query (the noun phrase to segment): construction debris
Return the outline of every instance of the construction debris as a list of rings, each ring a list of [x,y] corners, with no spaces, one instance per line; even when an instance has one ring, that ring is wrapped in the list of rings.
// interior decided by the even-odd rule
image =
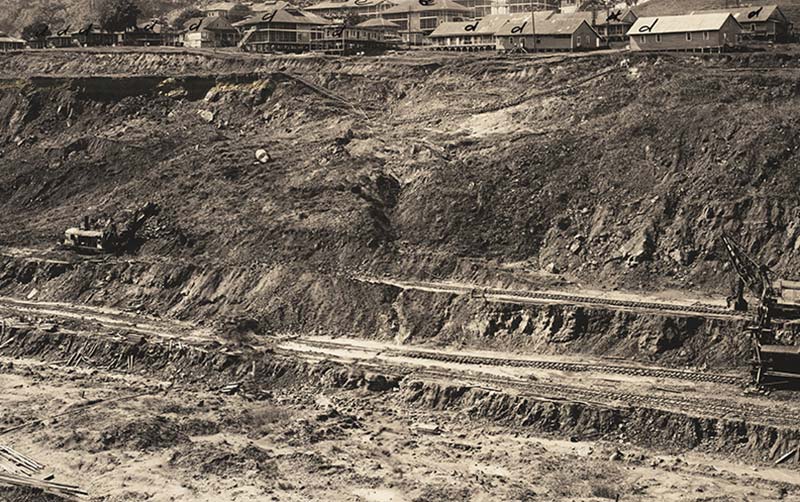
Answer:
[[[33,476],[45,467],[36,461],[16,451],[8,446],[0,445],[0,469],[13,474],[18,474],[26,476]]]
[[[65,495],[80,498],[88,498],[89,493],[77,486],[35,479],[33,478],[6,473],[0,473],[0,484],[11,486],[20,486],[25,487],[38,488],[46,492],[61,495]]]
[[[790,451],[786,453],[777,460],[775,461],[775,465],[778,465],[783,463],[790,459],[798,452],[798,448],[795,448],[790,450]]]

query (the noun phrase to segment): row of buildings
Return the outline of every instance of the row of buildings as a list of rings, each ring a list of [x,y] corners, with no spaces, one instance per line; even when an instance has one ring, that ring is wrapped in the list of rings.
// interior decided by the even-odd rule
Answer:
[[[113,45],[170,45],[190,47],[235,47],[254,52],[288,52],[321,51],[332,53],[373,53],[396,47],[425,46],[435,49],[467,51],[490,50],[535,52],[589,50],[616,44],[629,45],[632,50],[719,50],[736,45],[744,38],[787,39],[792,25],[777,5],[700,11],[674,16],[639,17],[634,9],[619,8],[578,12],[570,3],[553,10],[548,3],[555,0],[536,0],[536,5],[518,0],[496,0],[490,4],[481,0],[326,0],[302,9],[282,0],[273,0],[265,3],[247,5],[245,19],[235,20],[231,13],[241,11],[242,4],[228,2],[211,4],[203,9],[203,16],[188,20],[181,30],[173,30],[157,22],[146,23],[121,33],[109,33],[92,26],[76,31],[63,30],[43,40],[28,44],[32,47],[55,47]],[[24,41],[0,33],[0,51],[24,48]]]
[[[738,45],[745,39],[787,40],[792,25],[777,5],[691,12],[683,15],[639,17],[633,9],[612,9],[602,12],[571,12],[541,11],[530,13],[489,15],[476,22],[444,22],[429,35],[433,48],[444,50],[494,50],[535,52],[544,51],[576,51],[616,45],[629,45],[631,50],[666,51],[708,50],[719,51]]]

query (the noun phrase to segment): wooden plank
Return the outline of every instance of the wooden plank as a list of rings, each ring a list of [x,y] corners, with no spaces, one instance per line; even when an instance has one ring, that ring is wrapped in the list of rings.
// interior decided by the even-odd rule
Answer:
[[[70,485],[66,485],[20,476],[0,473],[0,483],[4,483],[16,486],[25,486],[39,488],[46,491],[70,494],[80,496],[88,496],[88,492],[76,486]]]
[[[4,445],[0,445],[0,453],[4,452],[12,456],[17,459],[21,462],[26,464],[33,468],[39,469],[45,467],[33,459],[19,452],[8,446]]]
[[[799,448],[794,448],[779,458],[775,463],[775,465],[778,465],[784,462],[790,458],[797,453],[798,449]]]

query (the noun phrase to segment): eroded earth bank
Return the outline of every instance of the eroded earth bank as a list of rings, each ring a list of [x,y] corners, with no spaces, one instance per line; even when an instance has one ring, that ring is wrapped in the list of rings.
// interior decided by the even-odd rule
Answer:
[[[400,54],[377,58],[284,57],[183,51],[62,51],[0,55],[0,443],[17,453],[0,454],[0,500],[59,500],[70,495],[52,483],[76,485],[94,500],[356,500],[360,501],[531,500],[800,500],[800,405],[796,391],[750,387],[750,313],[731,311],[725,302],[735,276],[719,240],[726,231],[783,278],[797,277],[800,244],[797,57],[774,52],[719,56],[598,54],[574,56],[503,57]],[[160,207],[125,254],[81,255],[59,246],[66,228],[123,216],[151,201]],[[31,487],[4,487],[3,475],[36,480]],[[798,330],[788,324],[780,333],[782,343],[795,344]],[[268,162],[255,159],[258,149],[269,152]]]

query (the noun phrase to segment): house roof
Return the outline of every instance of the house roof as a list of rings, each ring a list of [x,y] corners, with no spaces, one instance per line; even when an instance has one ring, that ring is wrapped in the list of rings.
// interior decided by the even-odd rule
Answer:
[[[200,8],[199,10],[203,12],[216,11],[229,11],[236,7],[240,3],[234,2],[216,2]]]
[[[552,14],[546,17],[537,15],[534,19],[535,21],[535,35],[571,35],[584,23],[590,28],[592,27],[582,18],[561,14]],[[521,24],[518,22],[513,22],[505,23],[495,34],[499,36],[524,35],[532,35],[534,32],[534,23],[530,23],[530,17]],[[519,32],[513,32],[514,28],[522,27]],[[547,14],[544,11],[540,14]]]
[[[717,13],[701,14],[697,14],[670,16],[642,17],[637,19],[627,33],[628,35],[677,33],[701,31],[715,31],[721,28],[731,15],[728,13]],[[643,27],[644,31],[640,31]]]
[[[71,33],[72,36],[78,36],[82,34],[86,34],[88,29],[88,33],[93,34],[113,34],[113,32],[107,31],[102,29],[98,26],[92,23],[90,25],[82,28]]]
[[[216,16],[210,17],[197,17],[189,19],[184,24],[184,31],[189,31],[189,26],[194,26],[200,23],[200,24],[196,31],[206,30],[211,31],[230,31],[235,29],[227,19]]]
[[[401,27],[399,25],[388,20],[381,18],[372,18],[356,25],[356,27],[361,28],[381,28],[398,29]]]
[[[154,25],[154,20],[147,22],[141,22],[136,25],[135,29],[129,29],[125,31],[132,32],[151,32],[155,34],[167,33],[171,31],[167,25],[157,21]]]
[[[496,33],[504,26],[509,23],[513,26],[517,26],[521,25],[527,21],[530,25],[531,15],[530,11],[524,13],[487,15],[479,21],[474,20],[468,21],[449,22],[441,23],[429,36],[434,38],[461,35],[492,35]],[[536,14],[537,22],[543,21],[548,17],[554,13],[554,11],[543,11]]]
[[[711,13],[730,13],[739,23],[748,22],[764,22],[771,18],[777,18],[786,21],[788,20],[777,5],[764,5],[762,6],[754,6],[740,7],[725,9],[714,9],[690,12],[691,15]]]
[[[373,7],[385,3],[390,0],[323,0],[322,2],[306,7],[307,10],[347,9],[358,8],[365,7]]]
[[[431,38],[435,38],[459,35],[473,35],[475,30],[468,30],[467,27],[471,26],[475,26],[479,23],[476,21],[458,21],[456,22],[444,22],[438,25],[436,29],[428,36]]]
[[[295,8],[289,8],[285,7],[263,12],[233,24],[237,27],[242,26],[251,26],[261,24],[266,21],[278,23],[299,24],[306,24],[327,25],[331,22],[313,13],[308,12]],[[274,16],[270,19],[263,18],[269,15],[274,12]]]
[[[277,9],[281,9],[291,5],[287,2],[282,0],[278,0],[276,1],[259,3],[255,3],[251,5],[250,10],[255,13],[261,13]]]
[[[589,11],[578,11],[570,13],[562,13],[561,16],[571,16],[585,20],[588,24],[596,26],[611,25],[632,24],[637,17],[634,11],[627,9],[617,9],[613,8],[608,11],[602,10],[598,11],[593,24],[593,14]],[[630,16],[633,18],[628,22],[623,21]]]
[[[25,41],[24,40],[9,36],[9,35],[3,32],[0,32],[0,42],[5,43],[23,43],[24,45]]]
[[[522,23],[524,20],[532,18],[530,12],[521,12],[523,13],[503,14],[496,14],[484,16],[481,20],[474,34],[494,34],[504,25],[508,23]],[[542,11],[536,14],[536,19],[540,18],[545,19],[554,13],[554,11]]]
[[[423,5],[420,0],[401,0],[398,4],[384,11],[381,15],[390,14],[403,14],[411,12],[436,11],[457,11],[466,13],[472,10],[452,0],[425,0]]]

